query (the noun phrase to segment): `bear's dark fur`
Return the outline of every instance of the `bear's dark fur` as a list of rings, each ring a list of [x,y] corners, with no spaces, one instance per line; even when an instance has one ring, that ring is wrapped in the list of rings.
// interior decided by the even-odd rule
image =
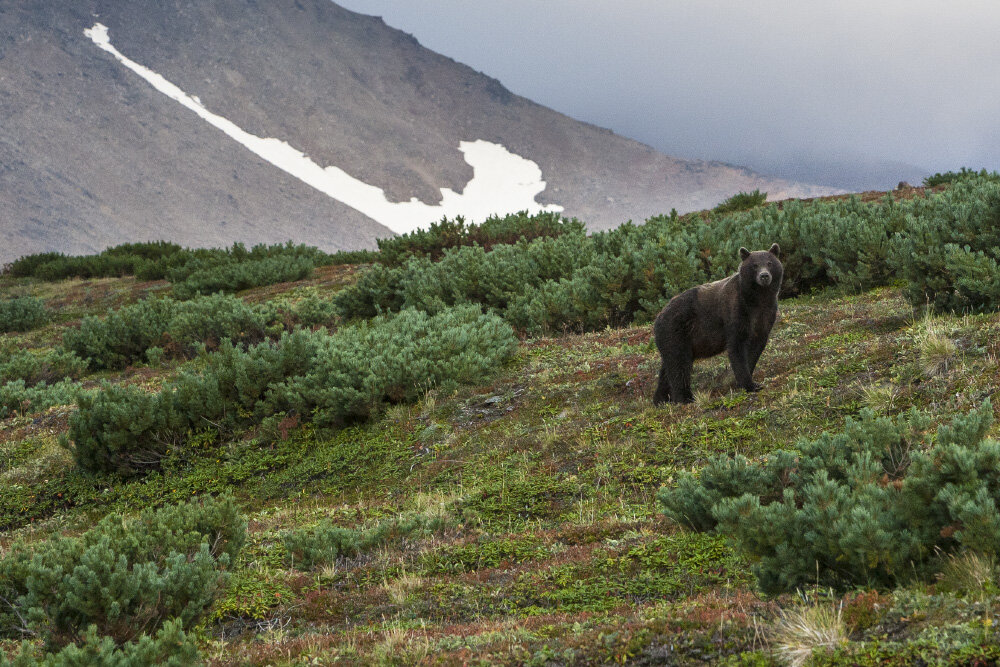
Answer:
[[[713,356],[727,350],[737,386],[748,391],[757,391],[760,387],[752,378],[753,371],[766,344],[777,314],[777,299],[783,275],[783,267],[779,259],[779,245],[774,243],[769,250],[751,252],[742,247],[739,252],[742,263],[737,273],[725,279],[691,288],[671,299],[656,318],[653,328],[656,344],[662,359],[658,386],[653,400],[655,404],[671,401],[680,403],[692,401],[691,374],[694,360]]]

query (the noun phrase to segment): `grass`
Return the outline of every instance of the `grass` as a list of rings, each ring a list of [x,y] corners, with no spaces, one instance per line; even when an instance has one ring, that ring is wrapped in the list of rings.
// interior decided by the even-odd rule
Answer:
[[[838,607],[833,607],[828,604],[812,604],[793,608],[783,611],[775,626],[773,640],[778,654],[790,667],[801,667],[815,652],[834,649],[847,642],[847,632],[842,616],[842,610]]]
[[[755,375],[764,388],[755,394],[736,391],[724,356],[695,364],[695,404],[651,406],[659,363],[648,325],[524,341],[515,360],[501,372],[450,395],[431,390],[415,405],[395,405],[375,421],[329,432],[293,425],[284,440],[264,444],[251,429],[224,441],[207,435],[168,455],[161,471],[137,480],[82,475],[59,443],[72,405],[0,420],[0,545],[85,529],[109,512],[126,513],[195,494],[234,491],[249,516],[249,539],[226,593],[197,634],[209,664],[602,664],[771,664],[829,646],[810,659],[821,664],[873,664],[892,655],[990,657],[976,642],[1000,622],[1000,605],[992,561],[957,561],[933,585],[898,591],[858,592],[804,606],[797,597],[763,598],[756,590],[749,562],[720,537],[688,533],[662,519],[654,500],[657,489],[721,451],[755,457],[842,425],[865,405],[890,415],[916,407],[933,410],[939,422],[970,409],[1000,386],[1000,315],[915,317],[897,289],[886,288],[851,297],[825,291],[782,302],[781,316]],[[50,350],[79,318],[170,288],[126,279],[37,283],[0,277],[0,297],[25,293],[44,299],[56,318],[38,331],[1,337],[0,349]],[[356,529],[422,515],[434,528],[399,536],[307,571],[288,566],[281,535],[321,522]],[[249,301],[327,297],[354,278],[353,266],[320,267],[309,280],[252,290],[240,295]],[[155,389],[177,372],[177,364],[151,364],[82,377],[87,387],[102,379]]]

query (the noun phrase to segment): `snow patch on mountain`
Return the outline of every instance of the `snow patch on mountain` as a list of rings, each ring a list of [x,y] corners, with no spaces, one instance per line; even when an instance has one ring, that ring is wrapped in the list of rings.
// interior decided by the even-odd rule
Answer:
[[[280,139],[259,137],[244,130],[231,121],[209,111],[198,97],[188,94],[156,72],[127,58],[111,44],[108,28],[99,22],[84,31],[85,35],[160,92],[179,103],[260,157],[325,194],[361,212],[397,233],[406,233],[425,226],[443,217],[463,216],[469,221],[481,221],[492,215],[527,210],[532,213],[545,211],[562,212],[563,206],[539,204],[534,198],[546,188],[540,167],[533,161],[510,152],[502,145],[481,140],[460,142],[459,149],[473,168],[473,177],[459,194],[449,188],[441,188],[442,202],[436,205],[425,204],[413,196],[409,202],[390,202],[381,188],[361,181],[337,166],[322,167],[302,152]]]

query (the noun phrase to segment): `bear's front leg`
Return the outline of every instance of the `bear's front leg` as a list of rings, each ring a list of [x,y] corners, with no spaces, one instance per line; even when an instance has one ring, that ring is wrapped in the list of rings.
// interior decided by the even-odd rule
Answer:
[[[752,378],[752,373],[750,369],[747,349],[744,341],[731,340],[727,346],[731,367],[735,377],[737,387],[741,388],[749,392],[757,392],[762,386],[754,382]]]

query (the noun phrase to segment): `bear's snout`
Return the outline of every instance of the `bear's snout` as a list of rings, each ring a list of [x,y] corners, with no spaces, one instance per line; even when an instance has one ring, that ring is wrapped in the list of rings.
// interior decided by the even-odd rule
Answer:
[[[771,274],[765,270],[760,272],[757,276],[757,280],[758,284],[762,286],[767,286],[771,284],[772,278]]]

